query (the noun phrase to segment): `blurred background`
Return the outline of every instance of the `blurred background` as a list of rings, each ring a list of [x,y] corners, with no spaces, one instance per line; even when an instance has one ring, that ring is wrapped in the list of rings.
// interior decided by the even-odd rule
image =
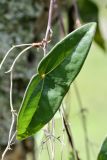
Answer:
[[[107,61],[107,0],[76,0],[78,1],[70,0],[57,0],[53,10],[52,22],[53,36],[51,42],[48,47],[48,50],[66,34],[74,30],[77,26],[76,22],[77,14],[82,24],[93,21],[97,22],[97,29],[94,41],[85,63],[74,84],[72,84],[70,89],[64,100],[64,107],[69,124],[76,149],[81,160],[93,160],[97,159],[98,152],[103,141],[107,135]],[[0,0],[0,62],[6,53],[12,45],[26,43],[39,42],[44,38],[47,24],[49,7],[49,0],[25,0],[21,1],[9,0]],[[33,74],[36,74],[37,66],[43,55],[43,50],[34,48],[28,51],[17,63],[14,70],[13,81],[13,101],[14,107],[18,112],[22,99],[25,90],[29,81]],[[14,50],[6,60],[0,72],[0,158],[5,147],[8,141],[8,134],[11,122],[11,115],[9,103],[9,88],[10,84],[9,79],[9,74],[4,74],[5,71],[9,69],[14,59],[23,48],[18,48]],[[42,130],[35,135],[21,142],[17,142],[12,146],[13,150],[8,152],[6,156],[6,160],[37,160],[50,159],[49,155],[51,151],[49,142],[44,135],[44,131]],[[58,113],[54,116],[55,122],[55,136],[54,140],[55,146],[55,160],[65,160],[74,160],[72,156],[72,150],[69,143],[68,137],[64,128],[60,114]]]

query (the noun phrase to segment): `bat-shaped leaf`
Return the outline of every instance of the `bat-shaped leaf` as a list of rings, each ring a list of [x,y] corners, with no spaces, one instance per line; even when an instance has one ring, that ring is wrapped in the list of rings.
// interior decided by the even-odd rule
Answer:
[[[68,35],[62,40],[54,46],[47,56],[41,61],[38,67],[38,73],[31,80],[28,86],[19,112],[17,124],[17,139],[21,140],[30,136],[34,134],[38,131],[46,124],[50,121],[55,114],[56,112],[59,108],[64,97],[68,91],[70,87],[71,84],[76,77],[80,70],[84,62],[87,55],[92,42],[93,37],[95,33],[96,25],[96,23],[88,23]]]

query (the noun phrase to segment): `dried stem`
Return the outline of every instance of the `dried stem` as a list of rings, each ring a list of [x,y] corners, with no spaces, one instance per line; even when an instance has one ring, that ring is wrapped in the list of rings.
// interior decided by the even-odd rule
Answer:
[[[48,123],[47,128],[48,129],[44,129],[44,133],[46,138],[45,141],[42,142],[42,144],[46,144],[48,147],[48,143],[49,141],[50,150],[51,151],[49,152],[49,150],[47,150],[49,153],[47,153],[52,156],[50,156],[50,160],[54,160],[55,158],[55,140],[59,140],[57,141],[61,142],[58,136],[58,138],[56,137],[55,136],[55,123],[53,118],[51,122],[51,123]],[[52,123],[52,128],[51,130],[50,126]],[[50,152],[52,152],[51,153],[51,154],[50,153]]]
[[[50,39],[52,36],[52,30],[51,26],[52,22],[52,16],[53,8],[55,0],[50,0],[50,4],[49,11],[48,20],[46,32],[44,40],[45,41],[43,49],[44,49],[44,57],[46,54],[46,49],[48,38]]]
[[[65,130],[69,141],[71,147],[73,151],[73,153],[75,160],[80,160],[80,159],[76,150],[73,140],[72,132],[71,131],[68,121],[64,108],[63,103],[62,104],[62,118]],[[60,24],[61,28],[63,33],[64,36],[65,34],[65,29],[61,14],[59,12]]]
[[[80,160],[79,155],[78,157],[78,153],[75,147],[72,134],[68,121],[66,117],[66,115],[63,104],[62,103],[63,115],[63,121],[65,129],[69,142],[70,145],[73,151],[73,153],[75,160]]]
[[[40,48],[43,44],[43,42],[38,43],[26,44],[16,45],[10,48],[8,52],[6,54],[0,65],[0,70],[2,66],[7,57],[11,51],[15,48],[20,47],[27,46],[29,47],[27,47],[21,51],[17,57],[15,59],[10,69],[5,73],[9,73],[10,71],[10,105],[12,117],[12,120],[9,132],[8,142],[7,146],[2,155],[2,160],[3,160],[5,155],[7,152],[7,151],[11,149],[10,147],[12,144],[12,142],[16,134],[16,131],[15,134],[14,133],[12,137],[13,128],[15,123],[15,118],[17,115],[17,114],[13,107],[12,100],[12,91],[13,83],[12,79],[13,75],[12,73],[14,66],[16,62],[24,52],[28,50],[33,47],[37,47],[40,46]]]
[[[65,128],[63,120],[63,113],[62,112],[64,111],[60,110],[59,110],[61,118],[62,124],[62,141],[61,154],[61,160],[63,159],[63,155],[64,143],[65,136],[64,135]]]
[[[49,160],[51,160],[50,151],[49,153],[48,143],[46,141],[46,146],[49,158]]]
[[[12,72],[10,72],[10,105],[12,117],[12,120],[9,133],[8,142],[7,146],[2,155],[2,159],[0,160],[4,160],[4,158],[6,154],[8,151],[9,149],[10,151],[13,140],[15,138],[16,134],[16,131],[13,135],[13,132],[12,134],[15,122],[15,117],[17,116],[16,112],[13,107],[12,100],[12,85],[13,87],[12,78]]]
[[[34,47],[39,48],[39,47],[43,47],[45,42],[43,39],[41,42],[34,43],[36,42],[29,44],[25,44],[15,45],[11,47],[8,51],[0,64],[0,70],[2,66],[6,59],[13,49],[22,47],[29,46],[27,47],[20,52],[14,61],[10,69],[8,69],[10,70],[5,73],[11,72],[11,71],[13,68],[16,62],[21,55],[26,51]],[[49,39],[47,42],[47,45],[50,41]]]
[[[90,160],[90,152],[88,142],[88,133],[87,126],[86,117],[84,113],[84,108],[82,102],[81,96],[80,95],[79,90],[77,86],[76,82],[74,82],[74,87],[78,103],[78,104],[80,108],[81,118],[84,132],[85,146],[86,152],[87,160]],[[74,7],[74,13],[75,11],[74,16],[75,24],[76,28],[80,27],[81,25],[79,13],[77,5],[77,1],[75,0],[73,0],[72,3]]]
[[[10,147],[12,144],[13,140],[16,135],[16,132],[12,135],[14,125],[15,121],[15,116],[17,115],[16,112],[13,107],[12,100],[12,85],[13,87],[12,78],[12,73],[14,66],[15,65],[17,60],[19,59],[22,54],[33,47],[43,47],[44,51],[44,56],[46,53],[46,47],[47,43],[51,42],[48,40],[48,36],[49,37],[53,36],[51,35],[52,33],[51,25],[52,19],[52,12],[53,8],[54,0],[51,0],[50,2],[50,6],[48,20],[47,28],[45,38],[42,42],[37,43],[27,44],[16,45],[10,48],[8,52],[7,52],[0,65],[0,70],[2,66],[7,57],[14,48],[22,47],[25,46],[29,46],[27,47],[21,51],[15,59],[11,67],[6,73],[9,73],[10,71],[10,104],[12,116],[12,120],[10,128],[8,142],[7,146],[2,155],[2,160],[4,160],[5,154],[6,156],[7,151],[11,149]],[[53,159],[51,160],[54,160],[54,145],[52,145],[52,153]]]
[[[58,15],[59,24],[61,29],[60,29],[62,37],[63,36],[67,35],[66,34],[65,25],[64,27],[63,17],[62,17],[60,9],[57,3],[55,3],[55,7]]]
[[[78,102],[81,112],[81,118],[83,126],[85,141],[85,146],[86,150],[87,160],[90,160],[90,156],[88,142],[88,133],[86,119],[85,114],[83,112],[83,108],[84,110],[81,98],[79,92],[78,88],[76,84],[77,83],[74,83],[74,87],[75,89],[76,95]],[[80,27],[81,26],[81,22],[80,21],[78,9],[76,0],[73,0],[72,3],[74,6],[75,12],[74,16],[75,14],[74,20],[75,18],[75,23],[76,27]],[[64,26],[63,21],[61,20],[59,21],[63,22],[59,24],[61,24],[62,31],[64,35],[65,34],[64,29],[63,30]],[[69,135],[68,133],[69,141],[71,138],[69,136]],[[66,124],[64,121],[66,128],[67,128]],[[71,140],[71,144],[72,146],[72,142]],[[66,131],[68,132],[67,129]],[[60,17],[61,19],[61,16]]]
[[[19,44],[21,45],[16,45],[12,46],[6,54],[2,61],[0,65],[0,70],[2,66],[7,57],[13,49],[22,47],[27,46],[31,46],[33,44]]]
[[[89,140],[88,135],[87,125],[85,113],[84,112],[85,110],[83,106],[82,100],[80,95],[79,90],[75,81],[74,86],[74,87],[77,99],[79,108],[80,108],[81,118],[84,132],[85,146],[86,152],[87,160],[90,160],[90,151],[88,141]]]
[[[49,159],[50,160],[51,160],[51,158],[48,146],[48,141],[45,142],[46,146]],[[46,139],[47,137],[47,136],[45,132],[44,131],[45,135]]]
[[[55,158],[55,144],[54,137],[52,137],[51,139],[51,143],[52,149],[51,148],[52,154],[52,160],[56,159]],[[53,117],[52,122],[52,129],[51,134],[54,136],[55,136],[55,121]]]
[[[81,25],[80,18],[77,5],[77,1],[76,0],[72,0],[72,3],[74,7],[75,11],[74,16],[76,28],[80,27]]]
[[[4,73],[8,73],[12,71],[14,66],[16,62],[20,57],[23,53],[32,48],[32,46],[30,46],[22,50],[19,54],[15,59],[12,65],[11,64],[11,68],[7,71]]]
[[[43,48],[44,52],[44,57],[46,54],[46,49],[48,40],[51,39],[52,35],[52,30],[51,26],[52,20],[52,16],[53,8],[55,0],[50,0],[50,5],[49,9],[48,20],[46,32],[44,40],[44,44]],[[55,156],[55,149],[54,138],[52,136],[50,136],[49,140],[51,152],[51,160],[54,160]],[[54,118],[52,121],[52,128],[51,135],[52,135],[54,136]],[[50,127],[48,122],[48,132],[50,132]],[[48,154],[50,155],[49,152]]]
[[[10,146],[13,144],[12,142],[14,139],[16,135],[16,132],[15,132],[12,137],[10,143],[12,144],[7,145],[7,146],[4,151],[2,155],[2,156],[1,160],[4,160],[4,158],[6,154],[9,150],[11,150]]]

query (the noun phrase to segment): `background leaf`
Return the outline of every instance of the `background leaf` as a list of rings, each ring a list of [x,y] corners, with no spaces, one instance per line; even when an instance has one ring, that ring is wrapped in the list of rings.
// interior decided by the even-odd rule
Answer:
[[[107,160],[107,138],[106,138],[103,143],[99,154],[97,160]]]
[[[96,42],[101,48],[105,50],[105,42],[103,36],[102,38],[102,34],[100,30],[99,22],[98,13],[99,15],[99,10],[96,4],[93,2],[89,0],[79,0],[78,3],[79,10],[80,16],[80,17],[82,20],[82,21],[86,23],[91,21],[96,22],[97,22],[98,25],[97,26],[95,37],[96,38],[94,38]]]
[[[34,134],[39,130],[52,119],[56,112],[59,108],[61,104],[64,97],[68,91],[71,84],[79,72],[84,62],[90,48],[95,31],[96,25],[96,23],[90,23],[88,24],[83,26],[71,33],[56,45],[49,53],[41,62],[38,69],[39,74],[38,72],[37,76],[32,79],[29,85],[24,98],[20,112],[19,112],[17,128],[17,139],[23,139]],[[25,117],[27,117],[27,122],[25,118]]]

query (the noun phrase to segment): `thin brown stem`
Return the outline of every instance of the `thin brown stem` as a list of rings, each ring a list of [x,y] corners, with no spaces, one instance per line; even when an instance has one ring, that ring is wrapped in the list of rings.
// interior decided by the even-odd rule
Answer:
[[[78,157],[78,153],[75,147],[72,134],[71,129],[69,125],[68,120],[67,120],[65,111],[63,106],[62,104],[63,112],[63,121],[65,129],[69,142],[70,145],[73,151],[73,153],[75,160],[80,160],[79,155]]]
[[[46,32],[44,40],[45,44],[44,42],[44,48],[43,46],[44,52],[44,57],[46,54],[46,48],[48,39],[50,39],[52,35],[52,30],[51,26],[52,22],[52,15],[54,3],[55,1],[54,0],[50,0],[50,4],[49,11],[48,20]]]
[[[72,5],[74,6],[74,10],[75,14],[74,12],[74,17],[76,28],[80,27],[81,25],[79,13],[77,5],[77,0],[72,0]]]
[[[86,118],[84,111],[85,113],[85,110],[83,106],[82,100],[80,95],[78,87],[75,81],[74,86],[74,87],[77,99],[79,108],[80,108],[81,118],[84,132],[85,146],[86,152],[87,160],[90,160],[90,151],[88,141],[89,140],[88,136],[88,132]]]
[[[62,110],[59,110],[60,116],[61,116],[62,126],[62,139],[61,144],[62,142],[61,153],[61,160],[63,159],[63,153],[64,147],[64,143],[65,135],[64,137],[65,128],[63,119],[63,115]]]

